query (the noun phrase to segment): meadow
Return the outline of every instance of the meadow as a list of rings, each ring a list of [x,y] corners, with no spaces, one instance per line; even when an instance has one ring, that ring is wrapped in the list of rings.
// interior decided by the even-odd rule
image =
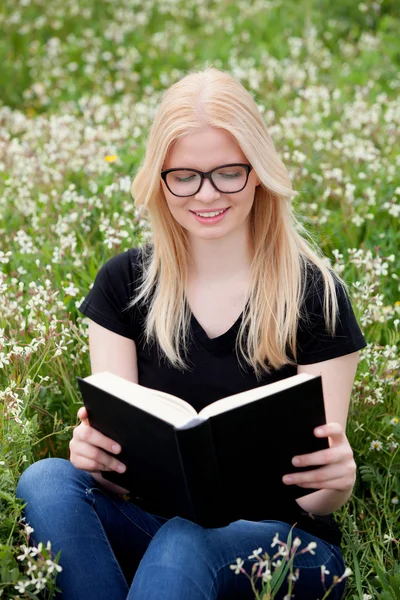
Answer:
[[[27,548],[29,528],[21,519],[21,503],[14,498],[17,481],[28,464],[48,456],[69,457],[68,445],[81,401],[75,377],[90,374],[86,319],[77,311],[102,264],[111,256],[151,239],[151,232],[129,192],[130,183],[142,159],[151,122],[164,89],[190,71],[212,64],[231,73],[253,94],[299,195],[295,202],[296,217],[322,249],[330,265],[347,281],[355,313],[368,344],[361,354],[349,415],[347,434],[358,466],[357,481],[351,501],[334,514],[342,527],[344,559],[351,572],[347,579],[346,600],[400,599],[400,467],[399,454],[400,432],[400,159],[399,148],[400,114],[400,15],[395,0],[336,1],[320,0],[215,0],[51,0],[7,0],[0,5],[0,559],[0,597],[5,598],[53,598],[58,565],[47,539],[36,550]]]

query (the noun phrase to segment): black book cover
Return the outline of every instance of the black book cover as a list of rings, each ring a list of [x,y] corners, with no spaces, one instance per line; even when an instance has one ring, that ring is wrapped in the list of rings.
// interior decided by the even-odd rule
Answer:
[[[183,513],[191,514],[191,503],[181,462],[180,454],[176,439],[174,426],[126,402],[78,377],[79,386],[87,411],[90,425],[121,445],[122,451],[117,455],[110,454],[128,467],[123,474],[113,471],[102,471],[102,477],[131,491],[131,501],[151,513],[166,517],[170,517]]]
[[[131,491],[131,501],[151,513],[166,517],[181,516],[207,527],[219,527],[239,519],[257,520],[278,519],[284,507],[293,505],[294,500],[317,490],[282,484],[282,474],[317,468],[317,466],[297,468],[290,463],[293,456],[312,452],[329,447],[328,438],[315,438],[313,428],[326,422],[323,399],[321,377],[313,378],[293,387],[211,417],[190,427],[178,429],[163,420],[108,393],[78,377],[78,382],[91,425],[121,445],[122,451],[116,457],[128,467],[124,474],[111,471],[102,471],[103,477]]]
[[[317,438],[313,432],[316,427],[326,423],[321,377],[319,376],[302,383],[234,410],[211,417],[210,423],[219,469],[220,484],[224,490],[226,518],[229,522],[243,518],[256,521],[270,519],[280,520],[279,515],[293,508],[295,499],[314,492],[316,489],[283,484],[282,479],[284,474],[295,473],[319,468],[317,466],[295,467],[290,460],[296,455],[309,454],[329,447],[328,438]]]

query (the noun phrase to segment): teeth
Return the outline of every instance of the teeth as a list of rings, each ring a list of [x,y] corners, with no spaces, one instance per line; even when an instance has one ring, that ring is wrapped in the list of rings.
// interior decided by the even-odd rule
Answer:
[[[223,209],[223,210],[215,212],[207,213],[194,213],[196,214],[203,217],[213,217],[218,215],[222,213],[226,209]]]

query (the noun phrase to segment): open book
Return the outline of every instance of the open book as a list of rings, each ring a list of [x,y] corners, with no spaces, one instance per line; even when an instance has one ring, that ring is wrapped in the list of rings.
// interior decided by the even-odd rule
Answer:
[[[128,467],[124,473],[102,471],[103,477],[131,491],[131,501],[149,512],[166,517],[181,516],[205,526],[221,526],[238,519],[260,520],[277,518],[279,509],[298,498],[317,490],[283,485],[282,476],[296,470],[291,463],[292,456],[312,452],[329,447],[327,438],[316,438],[313,433],[314,428],[326,422],[321,377],[305,374],[297,375],[220,399],[207,406],[198,413],[189,403],[178,397],[131,382],[108,372],[103,372],[83,378],[77,377],[78,383],[91,425],[121,445],[122,449],[117,458]],[[265,484],[268,491],[265,495],[259,491]],[[306,470],[315,466],[296,469]]]

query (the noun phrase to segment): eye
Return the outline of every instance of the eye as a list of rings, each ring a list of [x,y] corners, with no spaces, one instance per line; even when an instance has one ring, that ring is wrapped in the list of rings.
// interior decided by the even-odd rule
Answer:
[[[177,177],[175,177],[175,181],[180,182],[187,182],[191,180],[195,177],[195,175],[191,175],[191,176],[183,178]]]
[[[225,171],[223,172],[219,172],[217,173],[218,175],[219,176],[226,179],[229,178],[241,177],[241,172],[239,171],[229,173]]]

